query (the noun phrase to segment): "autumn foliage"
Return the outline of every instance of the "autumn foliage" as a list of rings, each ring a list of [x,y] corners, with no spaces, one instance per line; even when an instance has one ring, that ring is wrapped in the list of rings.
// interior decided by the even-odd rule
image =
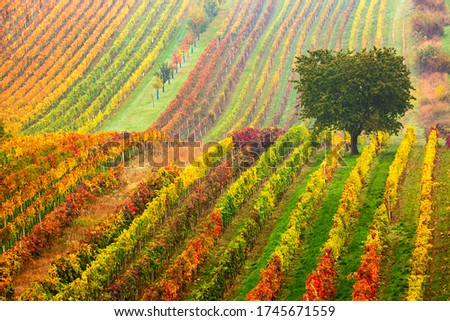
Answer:
[[[403,140],[397,150],[394,160],[389,169],[389,174],[386,183],[385,191],[382,204],[378,208],[375,213],[372,225],[369,230],[369,234],[365,243],[365,252],[361,259],[361,266],[354,275],[358,281],[354,282],[352,300],[377,300],[377,296],[380,274],[380,264],[385,244],[385,239],[388,232],[387,228],[389,220],[397,214],[398,190],[408,162],[410,153],[415,144],[416,137],[414,128],[408,126]]]
[[[261,269],[260,274],[260,282],[256,288],[249,293],[246,297],[246,300],[251,301],[270,301],[275,299],[281,288],[282,283],[284,280],[284,275],[282,265],[282,260],[278,255],[274,255],[271,259],[267,265],[266,269]]]
[[[336,294],[336,280],[337,282],[336,271],[334,265],[335,262],[333,258],[331,249],[326,249],[321,257],[317,259],[320,261],[314,273],[309,274],[306,283],[306,292],[303,297],[303,300],[312,301],[322,301],[331,300],[335,298]]]
[[[261,269],[260,273],[261,279],[255,288],[247,294],[246,300],[275,300],[281,288],[284,278],[284,274],[288,271],[293,259],[294,255],[300,244],[300,238],[307,230],[310,222],[314,217],[317,212],[317,207],[322,197],[326,187],[326,183],[330,181],[339,165],[335,157],[329,155],[317,170],[312,175],[304,193],[300,196],[296,207],[290,214],[288,229],[281,237],[281,243],[274,251],[267,265],[266,269]]]
[[[366,146],[357,161],[356,165],[350,173],[349,177],[346,182],[339,204],[338,209],[333,219],[333,225],[329,233],[329,238],[323,246],[323,253],[319,258],[320,263],[313,272],[309,274],[306,283],[307,292],[303,297],[304,300],[333,300],[336,292],[335,264],[339,261],[341,255],[344,250],[347,239],[350,234],[359,214],[359,204],[361,199],[363,187],[369,174],[375,157],[380,150],[384,135],[380,133],[372,136],[370,145]]]
[[[419,217],[414,248],[410,262],[411,268],[411,272],[409,278],[407,298],[408,301],[417,301],[423,299],[424,288],[424,284],[427,279],[428,264],[431,258],[430,254],[431,246],[430,242],[432,234],[429,224],[431,220],[433,202],[434,202],[432,193],[433,183],[433,170],[435,165],[438,142],[438,134],[436,128],[432,128],[427,142],[425,156],[422,173],[421,190],[419,208]]]
[[[81,214],[89,204],[96,194],[110,191],[118,186],[118,177],[121,172],[121,167],[109,170],[108,172],[99,174],[91,180],[87,180],[66,197],[65,201],[57,208],[51,212],[39,223],[32,227],[28,235],[23,237],[8,250],[0,256],[0,266],[2,267],[0,277],[0,297],[4,299],[10,299],[14,292],[11,283],[12,277],[20,272],[24,264],[40,254],[51,242],[60,236],[63,230],[70,222]]]

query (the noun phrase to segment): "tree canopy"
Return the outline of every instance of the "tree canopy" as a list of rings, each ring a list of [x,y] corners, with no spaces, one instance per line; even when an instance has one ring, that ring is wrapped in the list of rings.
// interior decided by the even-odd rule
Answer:
[[[159,91],[163,86],[163,81],[159,75],[155,75],[155,77],[152,83],[152,86],[155,88],[156,92],[157,99],[159,99]]]
[[[218,14],[219,10],[219,2],[216,0],[206,0],[203,5],[205,12],[209,18],[210,19],[214,18]]]
[[[204,32],[206,30],[207,24],[207,15],[204,8],[200,6],[196,5],[193,6],[189,8],[189,18],[187,26],[188,29],[199,39],[200,34]]]
[[[358,154],[357,143],[358,136],[364,131],[368,133],[380,130],[395,134],[403,127],[399,119],[412,107],[411,100],[415,98],[410,94],[413,88],[409,77],[410,72],[404,63],[404,58],[397,55],[395,49],[390,48],[374,49],[368,50],[364,49],[360,52],[348,51],[347,52],[326,50],[308,51],[308,54],[296,58],[294,69],[299,75],[299,79],[294,81],[299,95],[300,118],[305,119],[315,119],[314,125],[316,130],[331,129],[348,131],[351,135],[352,154]]]
[[[170,85],[171,68],[168,62],[165,62],[161,64],[159,69],[156,73],[155,71],[155,76],[159,77],[162,81],[162,87],[164,93],[164,86],[166,82],[169,82]]]

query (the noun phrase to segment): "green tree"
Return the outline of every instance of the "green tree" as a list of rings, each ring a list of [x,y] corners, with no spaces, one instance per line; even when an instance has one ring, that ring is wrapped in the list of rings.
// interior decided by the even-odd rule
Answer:
[[[189,18],[188,22],[187,27],[197,38],[198,39],[200,39],[200,34],[206,30],[207,24],[207,16],[205,12],[204,8],[197,5],[195,5],[189,9]]]
[[[159,91],[163,86],[163,82],[160,76],[156,75],[152,83],[152,86],[155,88],[156,92],[156,99],[159,100]]]
[[[167,81],[170,85],[170,79],[172,71],[171,67],[170,67],[168,62],[165,62],[161,64],[159,69],[155,74],[155,76],[158,76],[162,81],[162,90],[164,93],[165,89],[164,86]]]
[[[215,17],[216,17],[219,11],[219,4],[217,0],[206,0],[203,5],[205,12],[209,19],[211,20]]]
[[[410,93],[413,88],[409,77],[410,72],[404,63],[404,58],[396,55],[395,49],[389,48],[378,49],[374,48],[371,50],[339,52],[325,50],[309,51],[307,55],[298,56],[293,70],[299,74],[299,80],[294,80],[299,97],[300,117],[304,119],[314,119],[315,130],[332,129],[349,131],[351,138],[351,146],[352,154],[358,154],[357,141],[359,136],[363,131],[370,133],[378,130],[396,133],[403,127],[399,119],[412,107],[411,100],[415,98]]]

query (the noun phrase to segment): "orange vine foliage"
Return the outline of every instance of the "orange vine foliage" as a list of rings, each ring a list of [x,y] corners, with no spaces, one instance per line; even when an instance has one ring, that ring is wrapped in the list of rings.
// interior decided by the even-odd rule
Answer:
[[[336,289],[335,285],[337,280],[336,273],[334,266],[335,261],[333,258],[331,249],[327,249],[322,256],[318,258],[320,262],[314,272],[308,275],[306,286],[307,292],[304,294],[303,299],[309,301],[321,301],[330,300],[336,297]]]

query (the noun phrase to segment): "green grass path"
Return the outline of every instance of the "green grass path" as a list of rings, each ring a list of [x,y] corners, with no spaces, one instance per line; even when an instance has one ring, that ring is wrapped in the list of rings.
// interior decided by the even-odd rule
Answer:
[[[295,301],[299,300],[305,291],[305,282],[308,274],[315,269],[317,262],[317,258],[320,254],[322,246],[328,238],[329,232],[333,223],[333,217],[337,210],[344,187],[345,182],[356,163],[357,156],[349,156],[345,158],[347,165],[337,171],[333,180],[329,185],[328,192],[323,201],[322,207],[317,215],[317,219],[314,223],[310,231],[306,234],[304,243],[296,257],[292,267],[292,272],[286,276],[286,280],[287,288],[281,291],[279,298],[281,300]]]
[[[337,295],[336,299],[340,301],[347,300],[351,300],[351,296],[353,291],[354,278],[347,278],[351,273],[356,272],[360,265],[362,256],[364,252],[364,246],[373,217],[376,210],[381,204],[385,188],[386,181],[388,176],[389,168],[394,158],[398,144],[390,146],[385,150],[380,153],[371,172],[367,187],[364,193],[364,201],[360,211],[360,215],[358,221],[356,222],[352,238],[344,254],[339,261],[339,280],[337,286]]]
[[[380,277],[379,300],[388,301],[404,300],[408,285],[408,277],[410,273],[409,263],[414,245],[414,241],[417,224],[419,205],[419,198],[421,190],[421,184],[422,170],[424,155],[424,149],[423,142],[418,141],[417,146],[413,148],[406,170],[404,180],[399,189],[399,201],[397,209],[393,216],[389,229],[389,234],[387,239],[386,250],[384,251],[380,269],[381,273]]]

